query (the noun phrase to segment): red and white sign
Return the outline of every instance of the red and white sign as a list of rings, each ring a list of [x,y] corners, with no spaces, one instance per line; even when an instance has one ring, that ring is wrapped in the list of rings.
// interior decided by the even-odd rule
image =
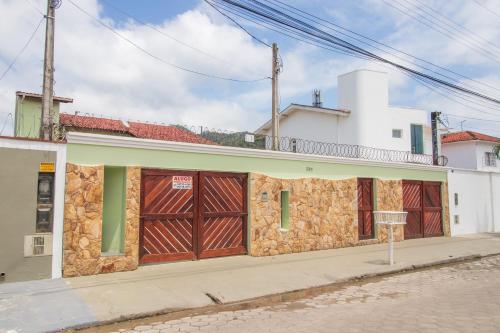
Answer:
[[[172,185],[172,189],[187,190],[192,189],[193,183],[193,177],[191,176],[173,176]]]

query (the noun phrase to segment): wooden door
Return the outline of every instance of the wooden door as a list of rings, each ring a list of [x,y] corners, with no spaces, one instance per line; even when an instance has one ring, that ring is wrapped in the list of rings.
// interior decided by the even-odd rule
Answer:
[[[373,179],[363,178],[359,178],[358,181],[358,231],[359,239],[361,240],[374,238],[373,211]]]
[[[196,172],[153,170],[142,170],[141,203],[140,253],[140,263],[160,262],[178,260],[191,260],[196,258],[195,246],[198,235],[194,232],[196,223],[198,204],[198,178]]]
[[[244,174],[226,173],[200,172],[200,184],[199,239],[199,257],[204,258],[229,255],[242,254],[246,253],[247,225],[247,176]]]
[[[423,214],[424,218],[423,227],[424,237],[443,236],[442,219],[441,186],[441,183],[437,182],[423,182]]]
[[[246,253],[247,233],[247,176],[243,174],[187,171],[172,171],[146,169],[142,171],[141,200],[140,253],[140,264],[181,260],[189,260]]]
[[[403,180],[403,205],[404,211],[408,212],[406,224],[404,230],[404,235],[405,239],[418,238],[423,237],[422,214],[422,181],[413,181]]]

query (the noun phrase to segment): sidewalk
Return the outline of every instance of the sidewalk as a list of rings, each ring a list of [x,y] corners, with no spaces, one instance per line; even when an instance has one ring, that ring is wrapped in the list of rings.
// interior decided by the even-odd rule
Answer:
[[[142,267],[136,271],[87,277],[6,284],[0,285],[0,332],[42,332],[59,330],[64,328],[110,321],[143,315],[213,305],[213,301],[207,294],[214,296],[223,303],[239,301],[269,295],[326,285],[366,275],[375,275],[468,257],[500,254],[500,234],[483,234],[466,237],[409,240],[395,244],[396,264],[392,267],[385,264],[387,253],[387,244],[383,244],[269,257],[256,258],[247,256],[230,257],[190,262],[184,262]]]

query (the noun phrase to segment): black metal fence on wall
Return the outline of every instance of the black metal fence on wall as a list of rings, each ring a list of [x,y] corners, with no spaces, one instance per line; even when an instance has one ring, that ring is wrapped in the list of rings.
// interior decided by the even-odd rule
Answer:
[[[409,151],[404,151],[392,150],[355,145],[331,143],[302,139],[286,137],[278,137],[278,151],[326,156],[350,158],[388,162],[409,163],[427,165],[433,165],[433,156],[424,154],[415,154]],[[271,150],[273,146],[273,138],[270,136],[247,132],[233,133],[226,133],[208,130],[202,130],[198,132],[199,135],[220,145],[248,148]],[[438,166],[445,166],[449,160],[444,156],[439,156],[438,161]]]
[[[248,131],[236,132],[227,131],[200,126],[171,125],[152,123],[143,123],[128,121],[128,127],[124,125],[121,129],[116,127],[108,131],[102,128],[93,131],[87,128],[82,129],[86,132],[120,135],[170,141],[208,144],[253,149],[272,150],[272,136],[257,134]],[[284,152],[316,155],[358,159],[386,162],[408,163],[426,165],[433,165],[433,155],[415,154],[409,151],[402,151],[383,149],[356,145],[322,142],[297,138],[278,137],[278,150]],[[63,139],[67,131],[80,130],[82,124],[76,122],[59,126],[56,132]],[[438,165],[445,166],[448,162],[446,156],[439,156]],[[134,130],[137,124],[139,129]]]

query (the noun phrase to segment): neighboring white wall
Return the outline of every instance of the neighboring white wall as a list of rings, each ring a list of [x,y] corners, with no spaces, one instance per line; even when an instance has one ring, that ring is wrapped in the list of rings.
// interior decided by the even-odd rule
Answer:
[[[491,232],[500,231],[500,173],[485,172],[470,170],[455,169],[448,172],[448,180],[449,202],[451,232],[452,236],[486,232]],[[455,193],[458,193],[458,205],[455,205]],[[455,215],[459,216],[459,223],[455,225]]]
[[[354,144],[378,148],[389,148],[389,139],[391,134],[385,135],[392,126],[381,119],[387,119],[388,99],[388,82],[387,73],[367,70],[359,70],[338,76],[338,87],[337,91],[339,108],[348,110],[352,113],[348,117],[339,121],[339,143]]]
[[[7,139],[3,137],[0,141],[0,147],[31,150],[50,151],[55,151],[57,155],[56,160],[55,186],[54,197],[53,233],[52,260],[52,278],[61,278],[62,274],[63,239],[63,226],[64,204],[64,195],[66,164],[66,144],[52,143],[33,140]]]
[[[485,165],[485,152],[493,152],[494,143],[478,141],[464,141],[460,142],[456,142],[444,144],[442,146],[442,154],[448,157],[448,166],[457,168],[470,169],[485,171],[500,172],[500,160],[496,159],[496,167],[490,167]]]
[[[287,116],[281,117],[279,131],[280,137],[284,137],[309,140],[332,143],[337,143],[338,131],[338,116],[330,114],[303,110],[298,110]],[[271,136],[271,128],[265,134]]]
[[[473,141],[465,141],[461,142],[457,142],[442,144],[441,148],[442,154],[448,158],[448,167],[470,169],[474,170],[478,169],[478,165],[476,149],[476,143]]]
[[[348,117],[339,119],[339,143],[354,144],[385,149],[405,151],[411,151],[411,124],[424,125],[424,154],[432,154],[431,131],[429,126],[428,115],[426,111],[410,108],[389,106],[388,75],[387,73],[369,70],[359,70],[338,76],[338,107],[352,112]],[[399,139],[392,137],[392,129],[403,129],[403,138]]]
[[[485,156],[486,152],[492,153],[495,144],[494,143],[478,141],[476,143],[476,152],[478,169],[480,170],[487,171],[500,171],[500,160],[496,159],[496,166],[486,166],[485,161]]]
[[[432,155],[432,132],[431,128],[428,124],[428,116],[426,111],[412,108],[398,107],[389,106],[385,121],[392,126],[384,135],[389,137],[390,140],[389,149],[405,151],[411,151],[411,124],[424,126],[423,127],[424,154]],[[398,139],[392,138],[392,129],[403,129],[403,135],[402,139]]]

